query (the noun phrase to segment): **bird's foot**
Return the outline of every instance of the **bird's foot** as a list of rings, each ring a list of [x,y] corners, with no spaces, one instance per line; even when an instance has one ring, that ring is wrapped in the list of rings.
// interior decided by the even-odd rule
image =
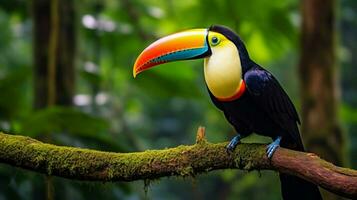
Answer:
[[[228,153],[232,153],[240,141],[241,137],[240,133],[239,135],[238,133],[236,136],[232,138],[232,139],[226,147],[227,154]]]
[[[279,136],[276,140],[269,144],[266,149],[267,156],[270,160],[276,150],[280,145],[280,140],[281,142],[282,137]]]

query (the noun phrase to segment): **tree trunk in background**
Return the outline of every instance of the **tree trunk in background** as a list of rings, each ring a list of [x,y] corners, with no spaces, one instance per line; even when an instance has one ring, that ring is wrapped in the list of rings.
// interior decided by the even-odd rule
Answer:
[[[53,105],[72,105],[72,100],[74,92],[74,59],[76,46],[75,31],[75,12],[73,0],[58,0],[58,22],[57,26],[58,34],[53,34],[52,30],[53,30],[51,14],[51,3],[55,0],[33,0],[32,6],[34,31],[33,30],[34,70],[34,74],[35,96],[34,105],[36,109],[46,108],[50,102],[49,97],[49,87],[53,88],[55,90],[52,94],[54,97]],[[52,67],[50,63],[54,63],[55,71],[55,80],[53,81],[49,80],[49,68]],[[49,55],[52,51],[56,55]],[[49,38],[54,35],[53,40]],[[55,84],[51,86],[47,83]]]
[[[32,0],[33,25],[34,79],[34,105],[35,109],[42,109],[56,105],[71,106],[74,92],[74,59],[76,43],[75,38],[75,12],[73,0]],[[46,195],[47,199],[54,199],[54,191],[52,177],[46,177]],[[50,140],[50,136],[45,139]]]
[[[345,158],[344,152],[345,144],[343,135],[338,120],[339,87],[337,79],[338,70],[337,66],[336,51],[336,0],[303,0],[301,5],[302,9],[301,55],[300,61],[299,72],[301,85],[302,107],[302,136],[308,150],[317,154],[321,157],[337,165],[342,166]],[[340,198],[323,190],[324,199],[338,199]]]

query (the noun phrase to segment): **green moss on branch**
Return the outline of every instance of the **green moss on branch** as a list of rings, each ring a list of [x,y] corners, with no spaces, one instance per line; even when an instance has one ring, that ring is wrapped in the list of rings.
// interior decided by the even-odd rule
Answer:
[[[82,180],[115,181],[132,181],[140,179],[153,179],[165,176],[191,176],[200,173],[218,169],[233,168],[249,169],[258,168],[266,168],[270,165],[259,158],[264,157],[264,149],[262,145],[252,144],[248,145],[240,145],[232,155],[227,154],[225,148],[226,143],[215,144],[204,142],[189,146],[179,146],[175,148],[160,150],[148,150],[143,152],[129,153],[119,153],[105,152],[72,147],[57,146],[40,142],[29,137],[9,135],[0,133],[0,162],[7,163],[15,166],[33,170],[41,173],[69,178]]]
[[[196,144],[188,146],[183,145],[173,148],[158,150],[148,150],[143,152],[127,153],[120,153],[106,152],[80,148],[59,146],[43,143],[28,137],[11,135],[0,133],[0,162],[45,174],[68,178],[71,179],[97,181],[124,181],[147,180],[168,176],[194,176],[200,173],[221,169],[242,169],[246,170],[263,169],[267,169],[276,170],[301,177],[317,184],[331,191],[347,197],[353,197],[357,196],[357,170],[339,168],[322,160],[313,154],[292,151],[280,147],[275,153],[271,161],[266,158],[265,151],[265,145],[261,144],[240,144],[233,153],[227,154],[225,147],[227,143],[211,144],[201,137]]]

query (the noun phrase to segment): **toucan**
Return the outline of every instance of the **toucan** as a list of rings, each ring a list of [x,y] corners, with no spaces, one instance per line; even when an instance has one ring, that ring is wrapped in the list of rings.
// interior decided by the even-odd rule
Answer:
[[[298,127],[300,120],[297,112],[292,102],[275,77],[268,71],[250,59],[248,52],[243,42],[237,34],[227,27],[219,25],[213,25],[208,28],[202,29],[193,29],[180,32],[159,39],[143,50],[136,60],[133,69],[133,76],[135,77],[141,72],[158,65],[174,61],[204,58],[204,77],[209,95],[214,105],[223,112],[225,117],[228,121],[235,129],[237,134],[227,145],[227,153],[232,152],[240,142],[241,139],[253,133],[270,137],[274,140],[271,144],[267,145],[266,152],[267,157],[271,159],[275,151],[279,146],[299,151],[304,151],[304,147],[300,135]],[[322,199],[318,187],[314,184],[298,177],[283,173],[279,173],[280,178],[282,195],[284,200],[298,199],[301,200],[317,200]]]

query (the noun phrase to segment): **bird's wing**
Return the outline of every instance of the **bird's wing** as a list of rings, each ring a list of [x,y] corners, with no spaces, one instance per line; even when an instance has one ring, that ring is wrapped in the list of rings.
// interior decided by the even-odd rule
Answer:
[[[250,95],[259,106],[271,117],[274,122],[289,133],[295,141],[300,141],[300,137],[299,132],[297,128],[296,121],[300,124],[300,120],[298,116],[297,112],[293,104],[289,98],[276,79],[267,71],[260,67],[256,67],[247,71],[244,76],[244,80],[246,84],[248,91]]]

